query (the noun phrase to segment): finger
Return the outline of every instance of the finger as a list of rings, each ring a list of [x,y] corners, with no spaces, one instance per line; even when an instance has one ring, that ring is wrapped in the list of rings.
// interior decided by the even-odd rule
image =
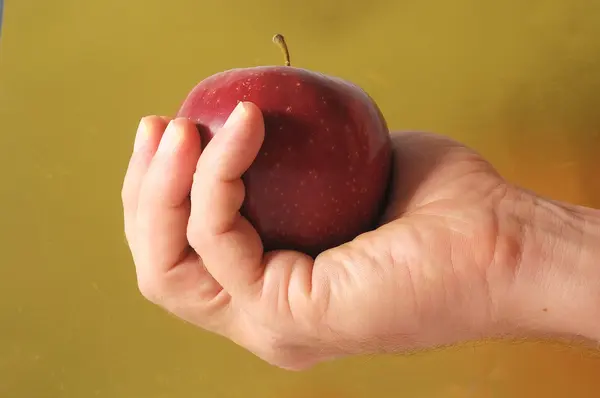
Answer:
[[[167,124],[163,117],[153,116],[143,117],[140,123],[136,135],[134,147],[124,179],[121,194],[124,213],[125,234],[130,245],[133,245],[133,228],[135,224],[139,194],[143,179],[147,172],[152,159],[158,147],[161,138]]]
[[[203,260],[208,270],[219,283],[231,294],[238,294],[260,280],[263,272],[261,264],[263,253],[263,247],[259,235],[249,222],[239,214],[245,193],[241,176],[250,166],[256,157],[264,139],[264,124],[261,112],[256,106],[250,103],[239,103],[221,130],[211,140],[204,150],[197,164],[196,178],[192,188],[192,210],[188,232],[188,239]]]
[[[196,164],[200,155],[200,137],[194,124],[185,119],[176,119],[170,122],[163,136],[157,151],[150,165],[141,188],[137,215],[136,230],[137,250],[136,264],[139,280],[154,280],[183,260],[190,251],[186,236],[186,232],[190,209],[189,196]]]

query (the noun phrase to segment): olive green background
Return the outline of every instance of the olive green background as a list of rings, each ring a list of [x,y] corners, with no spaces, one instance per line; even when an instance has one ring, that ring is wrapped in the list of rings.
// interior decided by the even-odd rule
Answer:
[[[547,343],[476,344],[406,357],[356,358],[323,365],[305,373],[289,373],[269,366],[227,341],[188,326],[144,301],[137,291],[133,266],[123,237],[120,188],[137,123],[145,114],[173,114],[193,84],[209,75],[227,68],[283,62],[279,50],[269,41],[276,31],[285,34],[292,53],[292,64],[344,77],[361,85],[378,101],[392,128],[437,131],[457,138],[481,151],[510,179],[553,198],[600,207],[600,3],[596,0],[509,0],[492,2],[476,0],[334,1],[306,0],[302,1],[266,0],[220,2],[203,0],[145,1],[7,0],[0,50],[0,398],[93,397],[243,397],[247,398],[474,397],[594,397],[600,395],[600,356],[586,350]]]

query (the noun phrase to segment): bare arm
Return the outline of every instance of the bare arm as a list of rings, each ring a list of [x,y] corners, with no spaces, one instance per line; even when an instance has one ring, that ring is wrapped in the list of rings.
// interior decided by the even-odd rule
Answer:
[[[541,198],[530,192],[518,191],[503,206],[500,227],[501,236],[519,237],[515,240],[505,239],[499,245],[498,256],[505,259],[516,256],[515,267],[503,277],[512,279],[512,283],[504,284],[511,287],[505,292],[499,312],[502,316],[503,331],[519,336],[538,336],[580,338],[600,342],[600,211]]]

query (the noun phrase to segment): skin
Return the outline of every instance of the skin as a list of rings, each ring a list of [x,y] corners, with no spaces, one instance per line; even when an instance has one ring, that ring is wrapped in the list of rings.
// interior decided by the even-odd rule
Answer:
[[[263,252],[261,241],[251,224],[238,214],[245,194],[241,176],[253,161],[264,139],[264,123],[259,109],[249,102],[238,106],[220,131],[200,153],[200,139],[193,124],[186,120],[148,116],[141,121],[122,192],[126,235],[136,268],[139,289],[147,299],[187,322],[230,339],[273,365],[290,370],[303,370],[324,361],[349,355],[412,351],[488,337],[579,336],[600,342],[600,327],[596,321],[600,315],[600,211],[543,199],[508,183],[479,154],[448,138],[427,133],[393,133],[395,160],[393,197],[379,228],[318,256],[314,261],[307,255],[293,251]]]

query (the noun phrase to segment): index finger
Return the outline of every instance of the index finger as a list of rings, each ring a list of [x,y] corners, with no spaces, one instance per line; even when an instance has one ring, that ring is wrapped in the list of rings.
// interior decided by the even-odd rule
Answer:
[[[188,240],[203,260],[208,270],[219,283],[231,293],[245,289],[261,279],[263,272],[262,262],[263,248],[260,237],[248,220],[241,216],[240,211],[245,195],[245,191],[241,176],[250,166],[256,157],[264,139],[264,123],[260,109],[252,103],[239,103],[220,132],[215,135],[207,145],[199,159],[191,195],[192,199],[191,215],[188,230]]]

